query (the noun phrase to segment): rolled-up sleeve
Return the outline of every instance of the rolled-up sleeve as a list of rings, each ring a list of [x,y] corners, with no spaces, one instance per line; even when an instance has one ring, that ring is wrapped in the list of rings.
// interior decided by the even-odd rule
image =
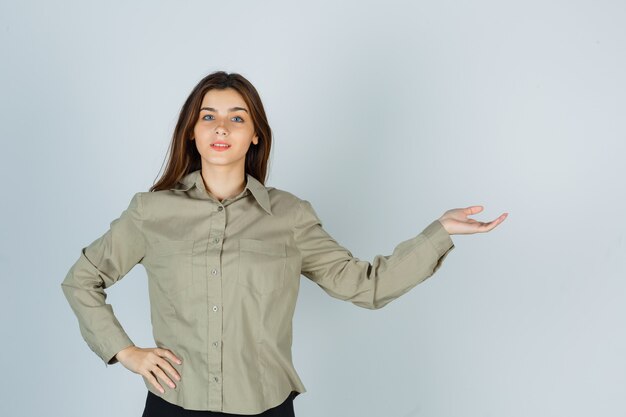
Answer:
[[[86,247],[82,248],[79,258],[70,269],[61,285],[64,294],[78,320],[79,328],[82,336],[90,348],[94,352],[108,365],[116,363],[115,355],[121,350],[134,344],[115,316],[111,305],[105,302],[107,295],[105,290],[122,278],[143,258],[145,251],[145,243],[141,228],[142,222],[142,207],[141,194],[136,192],[128,206],[119,217],[111,222],[109,230]]]
[[[369,309],[379,309],[408,291],[435,273],[441,266],[443,261],[454,246],[452,239],[439,220],[435,220],[416,236],[398,244],[391,255],[376,255],[371,263],[353,256],[349,250],[342,246],[322,228],[322,223],[312,206],[307,200],[301,200],[295,218],[293,229],[295,243],[301,254],[301,273],[313,281],[332,297],[351,302],[357,306]]]

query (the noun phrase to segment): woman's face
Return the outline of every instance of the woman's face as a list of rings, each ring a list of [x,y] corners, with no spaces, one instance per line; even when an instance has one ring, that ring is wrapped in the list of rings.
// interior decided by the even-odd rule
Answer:
[[[204,96],[198,118],[194,127],[194,141],[202,159],[202,165],[229,166],[245,171],[245,156],[251,143],[258,144],[258,137],[255,133],[249,109],[242,97],[237,91],[231,88],[221,90],[213,89],[207,92]],[[229,147],[217,147],[213,144],[217,141],[227,143]]]

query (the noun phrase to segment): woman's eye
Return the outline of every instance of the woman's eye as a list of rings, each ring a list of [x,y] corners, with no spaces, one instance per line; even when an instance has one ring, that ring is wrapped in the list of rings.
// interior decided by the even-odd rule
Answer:
[[[207,117],[211,117],[212,118],[213,116],[209,114],[206,115],[201,118],[204,120],[213,120],[211,119],[207,119]],[[236,116],[232,119],[238,118],[240,122],[244,122],[244,121],[240,116]]]

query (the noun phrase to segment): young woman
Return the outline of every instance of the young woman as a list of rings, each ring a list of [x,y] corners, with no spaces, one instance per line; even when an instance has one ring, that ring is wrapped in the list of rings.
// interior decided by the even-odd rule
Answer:
[[[482,211],[482,205],[449,210],[418,234],[398,244],[390,256],[376,255],[371,263],[357,258],[328,234],[310,203],[287,191],[264,185],[273,135],[258,93],[251,83],[239,74],[220,72],[209,74],[196,85],[184,104],[174,132],[165,173],[148,192],[137,192],[119,217],[111,222],[109,230],[83,249],[62,283],[63,292],[77,317],[81,333],[90,348],[108,365],[118,362],[143,377],[148,392],[143,416],[233,415],[294,416],[293,399],[306,390],[291,362],[292,322],[301,274],[314,281],[329,295],[364,308],[380,309],[435,273],[454,246],[450,235],[489,232],[506,218],[507,212],[487,224],[467,217]],[[116,318],[110,304],[105,303],[106,291],[140,262],[147,271],[153,333],[156,347],[136,347]]]

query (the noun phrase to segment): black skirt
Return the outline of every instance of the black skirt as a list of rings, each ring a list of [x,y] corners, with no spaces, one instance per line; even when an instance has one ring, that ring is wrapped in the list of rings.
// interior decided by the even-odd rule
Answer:
[[[282,404],[267,410],[260,414],[250,415],[243,415],[209,411],[195,410],[187,410],[175,404],[170,403],[152,392],[148,390],[144,411],[141,417],[216,417],[220,416],[225,417],[249,417],[253,416],[272,417],[295,417],[293,401],[297,393],[293,390]]]

